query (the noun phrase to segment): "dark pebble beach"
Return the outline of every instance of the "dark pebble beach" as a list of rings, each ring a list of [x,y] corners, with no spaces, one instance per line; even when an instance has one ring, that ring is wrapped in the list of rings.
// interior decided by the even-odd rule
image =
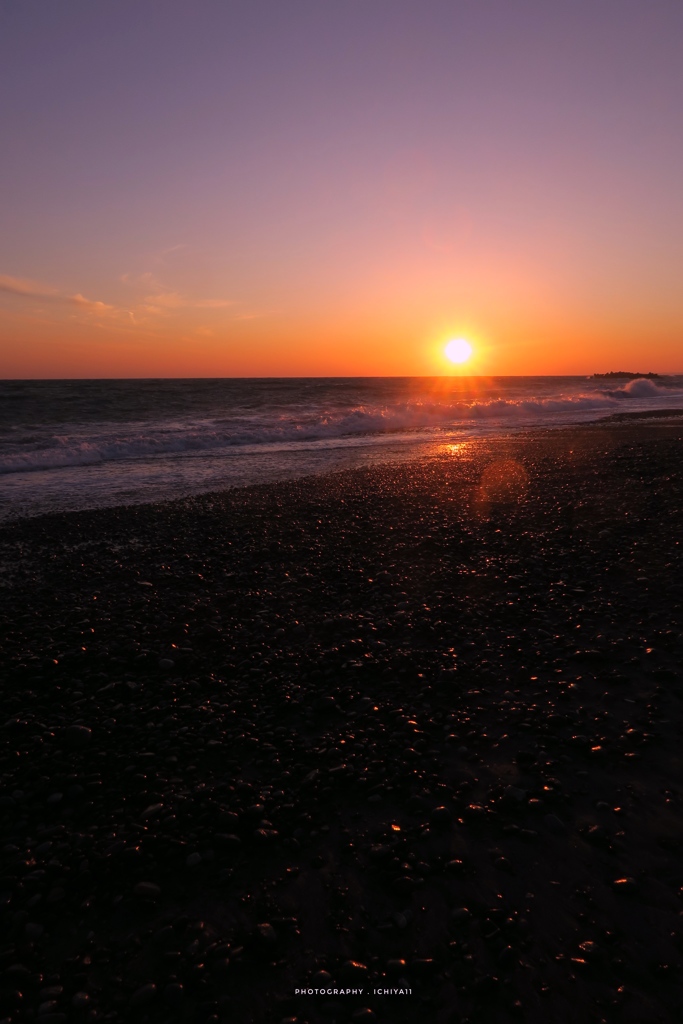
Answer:
[[[681,820],[683,543],[683,423],[663,421],[611,423],[462,444],[445,456],[197,497],[183,501],[18,520],[0,529],[0,586],[2,679],[0,1021],[297,1024],[362,1022],[460,1024],[648,1024],[683,1020],[683,828]]]

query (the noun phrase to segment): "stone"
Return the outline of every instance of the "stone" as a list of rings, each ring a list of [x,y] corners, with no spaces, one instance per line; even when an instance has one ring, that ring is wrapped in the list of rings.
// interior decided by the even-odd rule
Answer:
[[[137,1008],[145,1006],[151,1003],[156,998],[157,992],[157,986],[153,983],[149,983],[135,990],[130,999],[130,1004],[131,1008]]]
[[[357,961],[349,960],[342,965],[336,973],[337,980],[341,983],[361,983],[367,978],[368,972],[367,966]]]
[[[166,985],[163,991],[163,997],[166,1002],[170,1004],[174,1004],[184,996],[184,988],[182,984],[178,982],[173,982]]]
[[[157,803],[149,806],[143,810],[140,816],[142,820],[148,820],[159,816],[164,807],[163,803]]]
[[[637,891],[638,885],[634,878],[630,877],[621,877],[613,881],[612,886],[616,893],[627,895],[631,895]]]
[[[277,934],[272,924],[265,922],[257,925],[255,931],[258,938],[262,943],[269,945],[274,945],[277,941]]]
[[[24,586],[0,586],[6,716],[25,724],[10,727],[0,783],[5,917],[1,1014],[17,1022],[62,1013],[81,1024],[223,1019],[259,1004],[274,1022],[289,1016],[342,1022],[370,1006],[380,1019],[507,1020],[518,995],[525,1005],[514,1019],[562,1020],[568,996],[577,1016],[644,1018],[675,1013],[677,957],[683,947],[675,901],[681,844],[674,764],[683,687],[670,677],[657,692],[644,646],[656,647],[662,667],[680,664],[683,583],[675,600],[669,586],[681,576],[681,442],[674,438],[665,460],[648,440],[613,447],[608,427],[585,431],[578,459],[566,458],[567,431],[504,442],[523,452],[532,501],[480,513],[467,503],[478,485],[481,454],[285,483],[165,504],[64,516],[2,526],[3,543],[22,540],[22,574],[38,570],[27,617]],[[365,987],[366,997],[342,999],[326,1019],[317,1000],[293,1001],[291,989],[321,970],[313,987]],[[658,568],[646,605],[633,591],[639,557]],[[568,663],[571,650],[601,645],[610,664]],[[370,1001],[372,985],[414,988],[413,998]],[[337,965],[351,955],[369,969],[350,982],[337,982]],[[156,999],[136,1010],[126,1000],[145,981],[159,985]],[[411,960],[433,955],[439,981],[420,980]],[[62,938],[71,936],[64,951],[64,993],[52,994]],[[64,732],[77,721],[93,739],[69,748]],[[182,644],[173,671],[156,667],[172,641]],[[269,922],[278,935],[275,944],[254,935],[255,922]],[[75,637],[82,618],[93,622],[85,653]],[[259,556],[273,536],[280,543],[278,565]],[[379,569],[391,569],[395,595],[376,585]],[[614,539],[596,543],[596,524],[609,521]],[[437,805],[452,810],[452,827],[439,830]],[[514,878],[492,866],[502,855],[514,862]],[[23,931],[33,921],[49,933],[32,942]],[[203,857],[194,870],[176,871],[195,850]],[[293,644],[289,622],[305,622],[305,636]],[[331,932],[319,933],[320,913],[329,903]],[[129,567],[159,584],[134,587]],[[215,897],[218,904],[203,927],[197,916]],[[511,761],[519,748],[533,753],[534,763]],[[643,909],[625,907],[630,886]],[[85,532],[95,545],[73,553]],[[80,990],[93,1005],[71,1004]],[[487,986],[500,1002],[485,1005]]]
[[[333,696],[329,695],[324,695],[313,701],[312,707],[314,711],[319,713],[332,712],[337,711],[337,705]]]
[[[459,926],[466,925],[469,923],[473,916],[470,910],[465,907],[454,908],[451,915],[451,919],[454,924]]]
[[[444,831],[448,830],[451,826],[453,821],[453,815],[449,808],[445,806],[438,806],[431,811],[430,818],[430,824],[435,828]]]
[[[62,740],[66,746],[76,749],[80,749],[89,745],[92,739],[92,729],[82,724],[74,724],[65,728],[62,732]]]
[[[436,970],[437,966],[435,960],[432,958],[416,958],[411,961],[410,970],[412,974],[419,978],[431,976]]]
[[[548,831],[557,836],[565,836],[567,833],[567,829],[565,825],[557,815],[553,814],[546,814],[543,820]]]
[[[527,791],[521,788],[509,785],[504,790],[504,797],[510,802],[516,804],[523,804],[527,797]]]
[[[141,881],[135,885],[133,891],[136,896],[147,899],[157,899],[161,893],[161,887],[154,883],[145,881]]]
[[[512,945],[507,945],[500,950],[496,958],[498,964],[502,967],[508,968],[513,966],[517,959],[517,953],[515,949]]]

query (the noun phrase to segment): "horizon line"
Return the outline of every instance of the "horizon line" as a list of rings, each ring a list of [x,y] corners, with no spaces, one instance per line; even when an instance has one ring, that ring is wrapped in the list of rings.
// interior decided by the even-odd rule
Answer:
[[[126,377],[112,376],[80,377],[0,377],[0,383],[43,382],[143,381],[175,380],[179,381],[220,380],[383,380],[393,379],[398,380],[408,379],[451,380],[505,378],[566,378],[570,377],[592,379],[605,377],[605,372],[580,373],[474,374],[398,374],[350,375],[346,374],[324,375],[281,375],[187,376],[130,376]],[[678,371],[650,371],[643,373],[632,371],[606,371],[607,374],[630,376],[633,374],[634,379],[645,378],[654,375],[662,377],[683,375],[683,370]]]

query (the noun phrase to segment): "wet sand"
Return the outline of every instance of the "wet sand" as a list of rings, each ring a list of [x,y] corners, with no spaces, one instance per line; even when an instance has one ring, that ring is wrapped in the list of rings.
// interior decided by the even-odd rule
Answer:
[[[0,1019],[56,1024],[74,1021],[344,1022],[349,1021],[570,1024],[682,1020],[681,678],[683,423],[616,423],[458,446],[441,458],[228,492],[174,503],[28,519],[0,529],[0,603],[4,738],[1,769],[2,914]]]

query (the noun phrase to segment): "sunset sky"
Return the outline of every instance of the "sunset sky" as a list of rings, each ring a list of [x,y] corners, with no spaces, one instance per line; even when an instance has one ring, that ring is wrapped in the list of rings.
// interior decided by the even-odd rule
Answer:
[[[449,338],[467,338],[474,348],[466,372],[486,374],[588,373],[616,369],[683,373],[683,9],[680,0],[156,0],[0,0],[0,180],[0,375],[7,377],[300,376],[462,373],[442,356]]]

